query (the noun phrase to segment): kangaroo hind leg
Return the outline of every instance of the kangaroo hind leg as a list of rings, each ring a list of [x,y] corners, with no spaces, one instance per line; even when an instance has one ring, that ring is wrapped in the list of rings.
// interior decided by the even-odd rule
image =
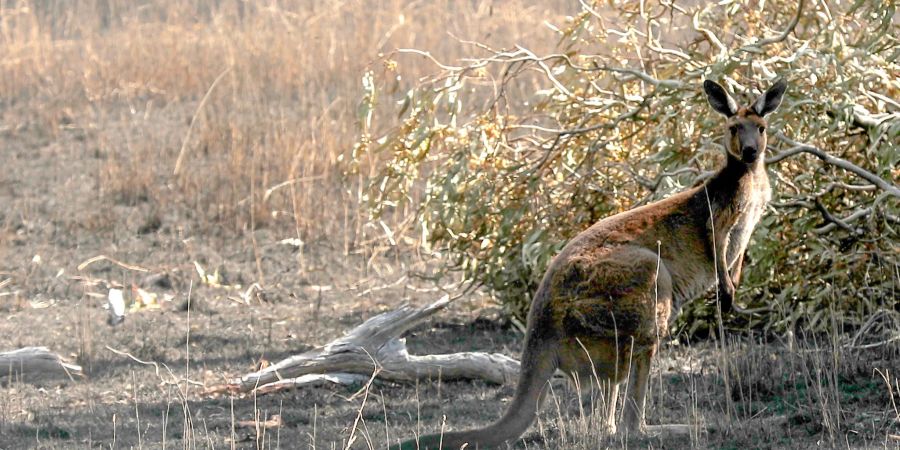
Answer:
[[[627,398],[625,402],[624,420],[626,433],[631,434],[661,437],[667,436],[672,437],[691,436],[691,426],[687,424],[646,425],[646,403],[649,386],[649,375],[652,358],[656,351],[655,345],[651,350],[634,354],[628,385]]]

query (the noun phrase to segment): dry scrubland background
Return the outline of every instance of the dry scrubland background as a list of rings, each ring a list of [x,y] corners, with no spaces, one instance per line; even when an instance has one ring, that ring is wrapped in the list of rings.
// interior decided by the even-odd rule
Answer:
[[[417,224],[424,190],[397,193],[386,180],[409,173],[416,190],[449,159],[405,161],[420,142],[410,118],[449,119],[427,90],[458,75],[421,54],[392,52],[398,48],[418,48],[440,62],[463,67],[491,53],[469,41],[504,50],[520,45],[539,55],[575,50],[565,37],[584,32],[584,20],[598,21],[577,2],[499,1],[434,2],[32,1],[0,0],[0,254],[0,350],[44,344],[84,365],[90,377],[73,383],[7,384],[0,399],[0,448],[172,445],[189,447],[342,448],[358,413],[363,418],[358,445],[436,428],[444,422],[458,429],[497,417],[513,389],[477,383],[378,384],[363,408],[353,389],[319,388],[257,398],[204,397],[197,386],[173,381],[108,349],[115,349],[167,365],[207,385],[330,340],[368,316],[406,301],[426,302],[440,295],[436,288],[459,277],[433,279],[445,268],[444,256],[466,254],[477,235],[462,237],[453,252],[437,254],[431,248],[454,247],[439,239],[426,243]],[[782,334],[745,334],[724,347],[699,343],[668,348],[654,375],[650,422],[727,423],[727,431],[704,432],[677,446],[720,447],[895,446],[898,432],[896,345],[848,350],[846,336],[862,328],[888,336],[896,327],[897,264],[895,258],[858,261],[850,267],[871,267],[878,284],[869,291],[854,278],[853,296],[877,291],[879,297],[860,302],[850,328],[835,321],[796,343]],[[592,110],[531,96],[549,85],[537,70],[510,70],[500,62],[477,73],[458,126],[494,139],[520,134],[502,128],[541,103],[538,113],[554,120],[529,124],[575,128]],[[517,356],[521,336],[487,292],[481,290],[409,338],[415,353],[489,349]],[[544,414],[523,445],[531,448],[621,446],[626,442],[605,440],[564,394]],[[614,200],[597,187],[556,196],[541,188],[557,212],[585,197],[600,206],[573,217],[559,215],[572,226],[691,182],[692,173],[647,192],[620,174],[604,180],[623,193]],[[102,306],[108,287],[134,285],[175,297],[159,309],[138,309],[118,329],[105,326]],[[756,32],[783,29],[794,10],[790,3],[734,3],[713,10],[706,20],[748,16]],[[886,215],[896,213],[896,204],[863,191],[862,203],[887,214],[871,214],[859,254],[883,254],[897,245]],[[714,167],[715,158],[680,156],[642,167],[620,148],[603,155],[634,163],[650,179],[669,164]],[[880,93],[897,100],[896,71],[889,44],[877,59],[865,58],[860,73],[878,67],[896,89]],[[895,149],[869,165],[865,153],[854,160],[887,179],[897,179]],[[281,414],[285,426],[260,433],[235,426],[238,421]],[[522,74],[506,85],[503,114],[490,114],[495,82],[510,73]],[[691,114],[705,114],[702,98],[686,97],[694,86],[687,84],[665,97],[694,105]],[[828,142],[866,147],[858,133],[839,116],[833,129],[852,137]],[[532,272],[569,231],[563,231],[530,255]],[[633,35],[619,42],[628,52],[609,55],[631,65],[630,52],[646,51]],[[824,122],[826,113],[794,96],[791,108]],[[822,225],[810,208],[784,214],[807,227]],[[861,198],[833,196],[822,201],[848,214]],[[835,289],[809,313],[836,309],[842,291]],[[217,273],[222,287],[200,283],[195,264]],[[726,64],[713,70],[740,80],[755,74]],[[581,179],[584,174],[562,164],[550,179]],[[566,141],[567,148],[595,148],[596,135]],[[254,282],[264,287],[246,306],[238,293]],[[393,152],[367,152],[366,144],[405,142]],[[427,135],[450,155],[460,153],[443,134]],[[518,228],[500,239],[533,246]],[[148,271],[144,272],[103,260],[80,265],[101,254]],[[891,148],[897,138],[893,120],[879,148]],[[897,113],[891,103],[866,104],[873,113]],[[766,300],[762,275],[757,275],[753,299]],[[634,14],[610,15],[610,27],[636,19]],[[485,169],[483,154],[457,168]],[[529,278],[515,267],[486,273]],[[507,254],[474,255],[480,262],[521,252],[517,246]],[[689,42],[697,36],[687,31],[664,43]],[[773,261],[794,264],[804,248]],[[888,16],[887,37],[896,37],[896,16]],[[411,109],[401,104],[421,80],[425,87],[410,98]],[[833,180],[829,171],[813,180],[819,188]],[[697,138],[712,128],[712,116],[705,116]],[[799,289],[793,283],[780,289],[788,299]],[[790,125],[806,132],[814,118]],[[852,19],[862,36],[869,21]],[[820,242],[817,252],[847,237]],[[676,137],[686,130],[674,127],[661,130]],[[554,71],[567,84],[580,78]],[[165,274],[161,281],[146,280],[147,274]],[[521,223],[542,223],[527,213]],[[827,126],[805,136],[820,138]],[[704,143],[704,156],[716,149]],[[681,77],[677,71],[656,75]]]
[[[306,250],[315,246],[342,254],[371,252],[364,230],[367,216],[357,205],[358,180],[344,177],[340,157],[349,154],[360,133],[357,111],[362,95],[362,78],[366,70],[383,68],[379,55],[399,47],[423,48],[452,61],[469,51],[452,36],[493,43],[528,42],[541,49],[552,45],[542,21],[561,17],[574,5],[476,2],[205,2],[170,1],[150,2],[12,2],[3,2],[1,30],[3,53],[0,95],[4,160],[2,228],[4,269],[20,299],[52,299],[73,294],[64,280],[79,273],[74,266],[97,253],[151,266],[180,268],[193,273],[190,263],[200,257],[204,266],[252,261],[253,269],[240,275],[274,288],[285,277],[291,285],[303,284],[323,263],[305,260]],[[413,86],[417,78],[436,69],[426,58],[407,58],[399,84],[403,90]],[[288,257],[271,255],[263,248],[288,237],[306,244]],[[369,258],[357,258],[359,270],[369,270]]]

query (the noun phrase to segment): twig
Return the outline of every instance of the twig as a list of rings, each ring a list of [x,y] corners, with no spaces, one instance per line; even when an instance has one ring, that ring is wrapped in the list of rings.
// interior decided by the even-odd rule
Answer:
[[[853,349],[866,349],[878,347],[883,346],[889,344],[893,342],[900,341],[900,335],[897,335],[885,340],[873,343],[861,345],[854,345],[846,346],[846,348]]]
[[[364,392],[363,398],[356,417],[352,426],[345,450],[349,450],[354,442],[355,440],[355,436],[359,423],[362,418],[364,408],[368,398],[369,390],[379,371],[377,364],[373,357],[372,361],[376,365],[369,380],[360,392]],[[354,397],[358,394],[357,392]]]
[[[760,47],[780,42],[785,40],[791,32],[793,32],[799,21],[800,16],[801,16],[804,4],[804,0],[800,0],[798,4],[797,11],[791,22],[789,23],[787,28],[778,36],[771,38],[766,38],[756,41],[753,45]]]
[[[704,35],[708,41],[719,49],[719,57],[726,55],[728,51],[727,47],[720,41],[716,35],[709,30],[701,27],[700,22],[700,14],[706,10],[696,12],[692,17],[692,26],[695,31]]]
[[[830,214],[817,199],[816,204],[817,209],[822,213],[824,218],[831,223],[830,223],[812,230],[817,234],[823,234],[828,232],[835,228],[836,226],[844,229],[852,234],[861,234],[859,230],[852,228],[849,223],[869,215],[873,212],[873,208],[865,208],[855,212],[843,219],[837,218]]]
[[[817,197],[814,202],[816,208],[821,214],[826,221],[829,222],[829,225],[836,225],[841,228],[853,234],[857,234],[857,231],[844,221],[840,219],[833,216],[821,202]],[[826,228],[824,226],[816,230],[823,230]],[[816,231],[820,233],[825,231]],[[829,230],[833,228],[832,226]],[[871,209],[868,211],[871,212]]]
[[[77,266],[78,271],[84,270],[88,266],[94,263],[99,261],[106,260],[111,262],[124,268],[131,270],[143,272],[149,272],[150,270],[146,268],[136,265],[124,263],[110,257],[103,255],[99,255],[86,260]]]
[[[105,346],[106,349],[118,355],[127,357],[136,362],[143,365],[153,366],[155,370],[155,374],[164,385],[173,385],[178,386],[183,381],[186,383],[195,385],[201,387],[205,387],[204,383],[191,380],[186,378],[184,379],[178,379],[171,370],[165,363],[159,363],[151,361],[145,361],[138,358],[127,352],[115,349],[109,346]],[[159,366],[162,365],[169,373],[172,377],[174,381],[167,381],[160,375]]]
[[[545,62],[545,60],[528,50],[520,46],[517,46],[518,51],[526,53],[532,60],[536,62],[548,80],[553,84],[557,91],[569,98],[579,103],[585,103],[586,99],[585,98],[574,93],[562,84],[554,75],[552,70]]]
[[[416,49],[412,48],[399,48],[394,52],[403,54],[403,53],[420,55],[429,59],[436,65],[442,69],[448,71],[456,72],[461,71],[465,68],[464,67],[458,66],[452,66],[444,64],[439,61],[429,52]]]
[[[334,372],[323,374],[309,374],[294,378],[283,379],[278,381],[260,386],[252,391],[259,395],[261,395],[287,389],[322,385],[329,384],[348,385],[365,382],[370,377],[359,374],[351,373]],[[204,391],[204,395],[214,394],[235,391],[228,389],[226,385],[212,387]]]
[[[611,67],[598,67],[599,70],[603,70],[630,75],[652,85],[657,88],[662,87],[666,87],[676,89],[683,88],[687,85],[681,81],[670,79],[657,79],[643,72],[634,69]]]
[[[842,182],[831,182],[825,186],[825,187],[815,194],[816,197],[820,197],[838,188],[841,188],[850,191],[872,191],[877,189],[877,187],[871,184],[861,185],[850,184]]]
[[[868,344],[858,344],[862,337],[872,333],[872,329],[879,323],[879,319],[884,319],[890,322],[887,327],[883,327],[883,329],[896,329],[896,325],[900,320],[896,312],[884,309],[880,309],[869,317],[852,338],[849,343],[844,345],[844,348],[855,349],[863,349],[872,348],[885,345],[895,341],[900,340],[900,335],[895,335],[885,340]]]

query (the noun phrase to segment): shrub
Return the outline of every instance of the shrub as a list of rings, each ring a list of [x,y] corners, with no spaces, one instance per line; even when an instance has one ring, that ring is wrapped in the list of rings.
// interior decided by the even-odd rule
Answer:
[[[461,270],[470,279],[491,289],[509,313],[523,317],[547,264],[569,239],[600,218],[661,198],[699,182],[722,164],[721,119],[708,107],[700,85],[704,79],[718,80],[747,102],[779,77],[786,77],[790,85],[782,108],[770,118],[769,169],[775,196],[750,245],[737,301],[761,312],[731,320],[732,326],[821,329],[831,326],[834,312],[850,323],[876,310],[898,308],[898,200],[900,113],[900,58],[893,6],[880,2],[820,2],[810,5],[778,0],[769,2],[736,1],[685,8],[665,2],[600,7],[587,5],[560,29],[558,52],[541,56],[521,47],[501,51],[474,44],[479,56],[459,66],[440,65],[440,71],[396,99],[400,121],[390,132],[372,138],[371,110],[386,106],[375,99],[393,97],[385,88],[409,51],[392,54],[382,75],[368,74],[360,109],[364,132],[353,153],[353,161],[374,171],[365,194],[374,221],[397,215],[446,258],[448,268]],[[713,309],[705,301],[686,306],[681,323],[691,335],[707,331]]]

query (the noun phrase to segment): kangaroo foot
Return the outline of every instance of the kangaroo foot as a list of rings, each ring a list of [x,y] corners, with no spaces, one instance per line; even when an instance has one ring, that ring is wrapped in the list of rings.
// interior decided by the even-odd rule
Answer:
[[[666,424],[664,425],[645,425],[641,431],[647,436],[654,437],[670,436],[673,437],[679,437],[683,436],[686,437],[690,436],[692,429],[692,425],[682,424]]]

